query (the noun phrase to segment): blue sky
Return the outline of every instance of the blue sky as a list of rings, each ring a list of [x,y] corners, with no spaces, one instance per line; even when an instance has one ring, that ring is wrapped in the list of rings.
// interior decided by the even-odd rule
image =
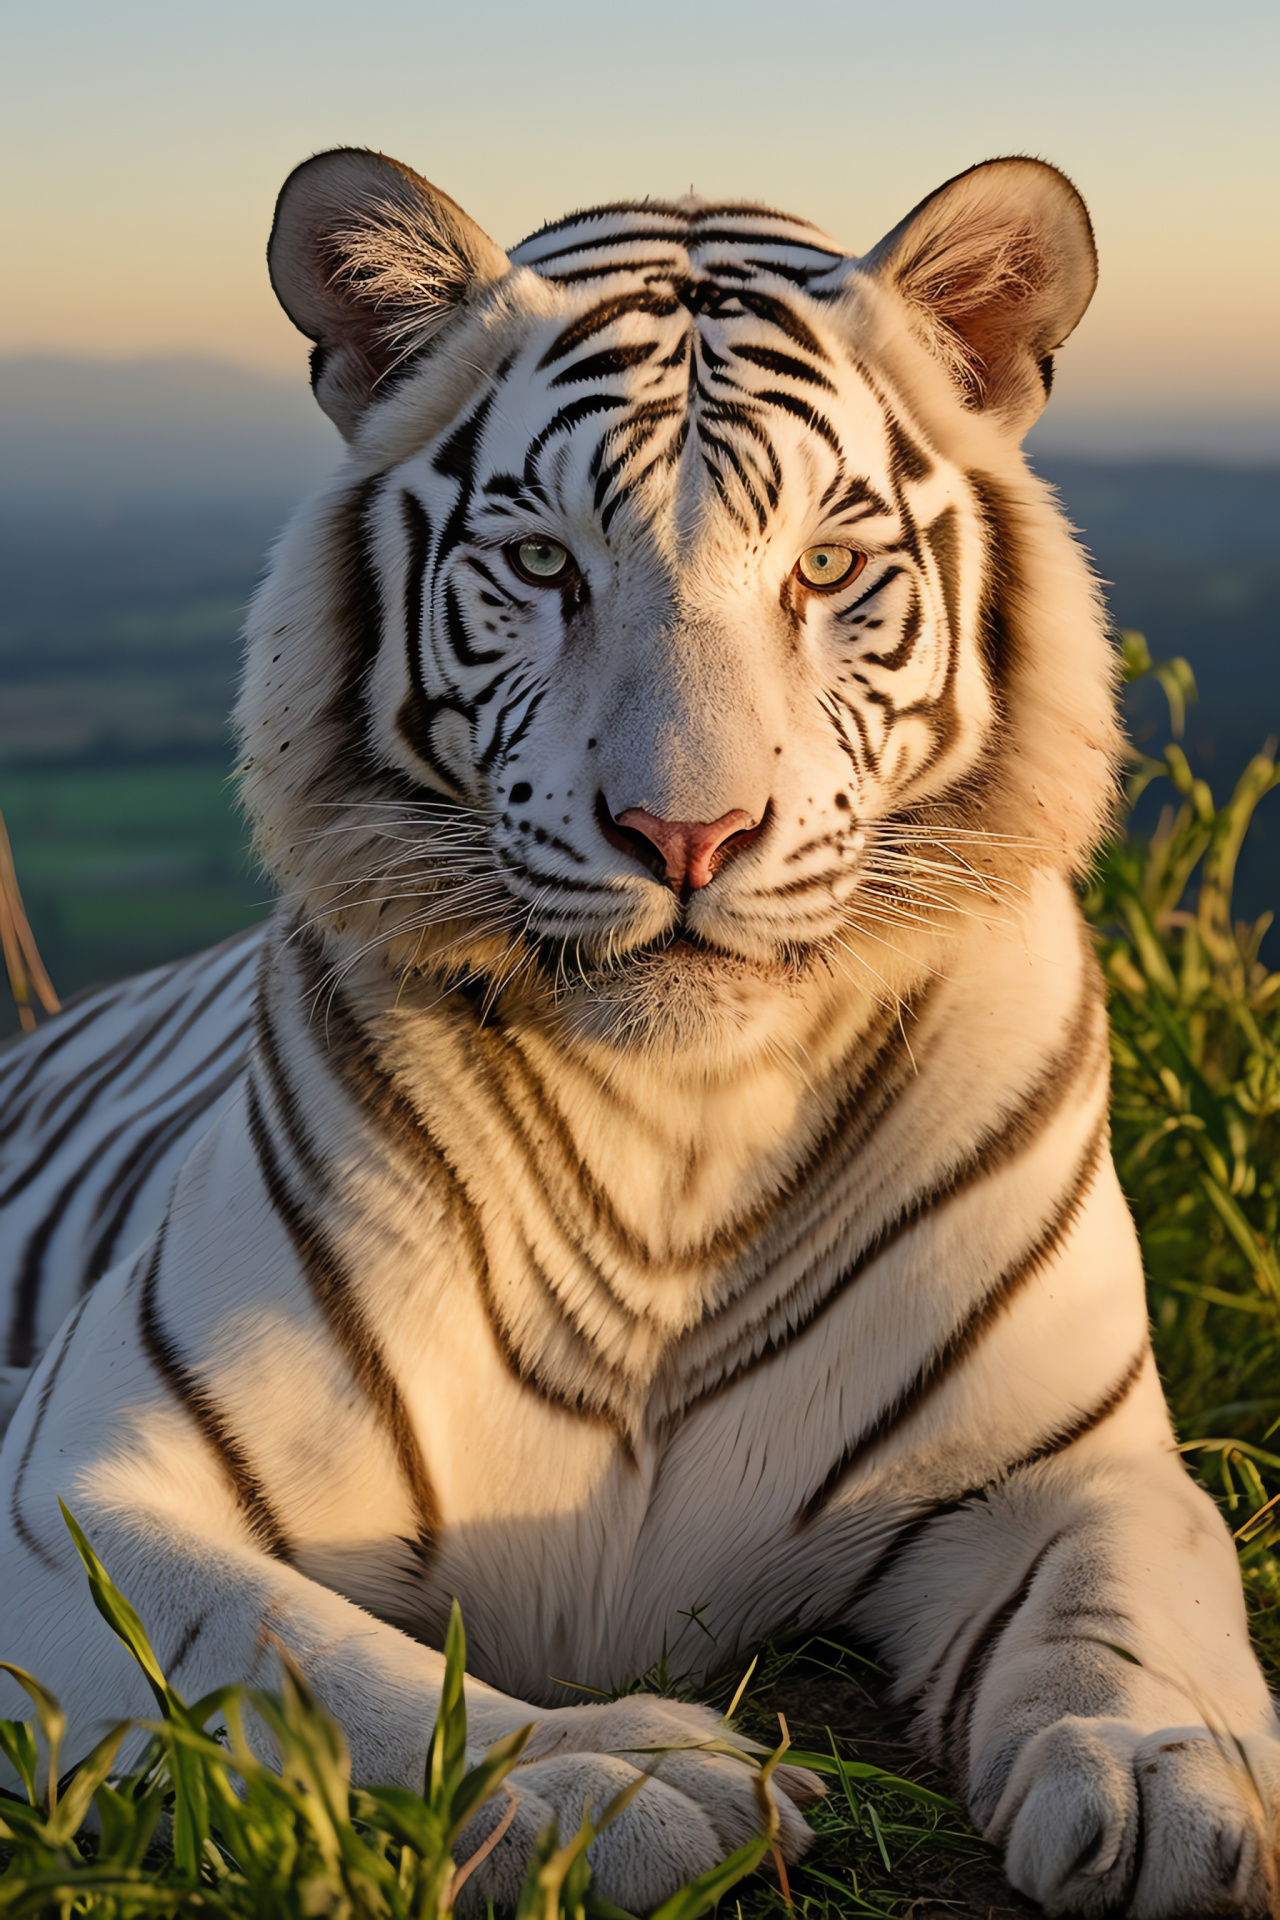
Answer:
[[[860,252],[942,179],[992,153],[1033,152],[1064,166],[1087,195],[1098,231],[1104,273],[1098,298],[1059,370],[1067,411],[1280,416],[1279,10],[1274,1],[1086,0],[1067,8],[1034,0],[841,0],[649,0],[628,6],[568,0],[474,0],[464,8],[425,0],[216,0],[30,0],[7,6],[0,30],[0,243],[10,266],[0,298],[0,352],[36,349],[98,354],[201,353],[281,371],[302,365],[303,345],[273,305],[261,255],[279,182],[304,154],[335,144],[372,144],[405,159],[449,191],[503,243],[571,206],[620,195],[684,191],[767,199],[808,216]]]

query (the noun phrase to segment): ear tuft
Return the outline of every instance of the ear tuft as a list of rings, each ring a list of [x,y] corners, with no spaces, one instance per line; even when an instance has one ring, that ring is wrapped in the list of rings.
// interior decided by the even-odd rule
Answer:
[[[508,258],[454,202],[403,164],[366,149],[336,149],[305,162],[290,175],[279,196],[267,255],[272,285],[287,315],[316,345],[312,357],[312,382],[321,406],[349,438],[386,375],[422,349],[477,287],[494,283],[509,270]]]
[[[1059,170],[1035,159],[1015,158],[986,162],[956,177],[926,199],[858,264],[858,271],[887,282],[909,307],[917,333],[949,370],[968,408],[997,413],[1009,427],[1023,433],[1043,408],[1052,376],[1052,351],[1067,338],[1087,307],[1096,283],[1097,263],[1092,229],[1082,197]]]

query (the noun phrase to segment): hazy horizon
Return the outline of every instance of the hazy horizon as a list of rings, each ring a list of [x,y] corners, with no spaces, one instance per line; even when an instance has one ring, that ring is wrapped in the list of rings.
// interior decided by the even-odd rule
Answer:
[[[343,442],[311,396],[304,367],[285,375],[202,354],[96,356],[43,353],[0,354],[0,503],[10,515],[76,501],[87,507],[143,498],[223,499],[247,493],[291,504],[338,464]],[[1028,438],[1030,457],[1255,467],[1280,467],[1280,408],[1246,414],[1229,410],[1130,412],[1074,404],[1055,392],[1047,412]]]

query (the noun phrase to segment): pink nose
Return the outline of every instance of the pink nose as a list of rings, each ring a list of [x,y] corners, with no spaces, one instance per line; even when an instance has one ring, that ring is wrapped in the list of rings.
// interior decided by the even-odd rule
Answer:
[[[706,887],[729,858],[756,838],[760,827],[744,809],[734,809],[712,822],[665,821],[640,808],[628,808],[616,817],[616,825],[650,843],[663,858],[666,883],[675,891],[686,894]]]

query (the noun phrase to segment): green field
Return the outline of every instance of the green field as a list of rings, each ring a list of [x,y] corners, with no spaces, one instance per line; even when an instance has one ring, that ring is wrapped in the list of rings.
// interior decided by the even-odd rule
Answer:
[[[223,762],[197,757],[148,765],[37,767],[0,769],[0,808],[7,824],[28,915],[46,966],[60,995],[191,953],[260,918],[269,906],[269,893],[247,854],[247,836]],[[17,1030],[16,1013],[6,994],[0,998],[0,1034]]]

